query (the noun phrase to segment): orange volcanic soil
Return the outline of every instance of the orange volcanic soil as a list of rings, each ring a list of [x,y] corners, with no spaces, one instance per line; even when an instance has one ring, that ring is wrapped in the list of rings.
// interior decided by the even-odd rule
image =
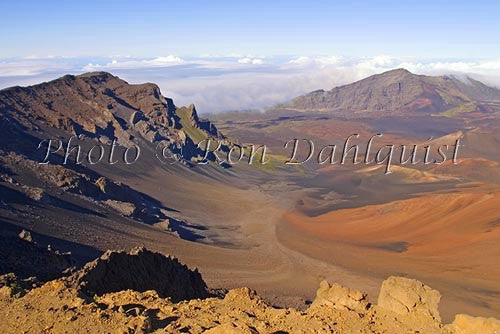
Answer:
[[[436,194],[378,205],[372,205],[359,208],[338,210],[315,217],[309,217],[296,213],[286,215],[288,223],[308,234],[315,235],[324,239],[342,242],[358,246],[379,248],[387,244],[406,242],[408,246],[404,253],[414,255],[445,256],[449,254],[454,256],[465,251],[469,252],[478,245],[500,240],[500,193],[450,193],[448,194]],[[478,250],[483,255],[494,249],[492,248]],[[495,249],[500,256],[500,242]]]
[[[389,274],[413,275],[443,288],[445,305],[451,305],[450,309],[470,312],[474,314],[485,312],[492,315],[500,313],[500,304],[495,296],[500,292],[500,192],[495,188],[480,190],[460,190],[463,192],[440,194],[435,193],[415,198],[351,209],[341,209],[314,217],[309,217],[299,212],[287,213],[283,222],[278,228],[279,239],[284,245],[315,258],[347,268],[363,276],[378,277]],[[472,300],[476,306],[464,306]]]

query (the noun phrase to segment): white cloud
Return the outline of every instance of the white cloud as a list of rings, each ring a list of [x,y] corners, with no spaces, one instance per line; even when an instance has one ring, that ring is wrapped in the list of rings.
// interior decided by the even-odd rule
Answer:
[[[314,59],[310,57],[305,56],[301,56],[297,58],[295,58],[289,61],[290,64],[296,64],[301,65],[306,64],[310,64],[314,63]]]
[[[34,58],[12,59],[1,61],[0,59],[0,77],[32,76],[53,71],[69,71],[73,67],[61,59],[53,57],[55,58]]]
[[[20,84],[30,84],[58,77],[67,73],[78,74],[84,71],[107,70],[132,83],[155,82],[160,86],[164,95],[173,97],[177,106],[195,103],[201,112],[213,112],[227,110],[265,108],[317,89],[329,89],[361,79],[370,75],[396,68],[405,68],[417,74],[438,75],[446,74],[469,75],[491,85],[500,86],[500,59],[470,60],[435,60],[429,61],[412,58],[400,58],[383,55],[371,57],[343,57],[335,55],[327,56],[265,57],[250,55],[235,55],[229,55],[182,58],[172,55],[145,59],[117,57],[113,58],[101,58],[67,59],[61,58],[39,59],[0,59],[0,88]],[[155,71],[146,71],[150,68]]]
[[[486,61],[479,64],[477,66],[478,69],[493,70],[500,70],[500,59],[493,61]]]
[[[259,58],[244,57],[246,58],[242,58],[238,59],[238,63],[243,64],[244,64],[260,65],[264,63],[263,59]]]
[[[118,60],[114,59],[110,62],[104,65],[90,63],[83,67],[83,71],[90,71],[110,69],[132,69],[154,67],[165,67],[178,65],[186,63],[186,61],[179,57],[174,55],[169,55],[167,56],[162,56],[151,59],[141,60]]]
[[[161,64],[180,64],[184,63],[184,60],[176,56],[172,55],[169,55],[165,57],[158,57],[152,60],[152,63]]]
[[[300,56],[289,61],[288,64],[304,66],[319,65],[331,65],[338,64],[341,58],[336,56],[324,56],[318,57]]]
[[[362,60],[357,66],[360,68],[372,68],[385,67],[389,67],[393,66],[398,63],[397,59],[387,55],[378,55],[378,56],[367,58]]]

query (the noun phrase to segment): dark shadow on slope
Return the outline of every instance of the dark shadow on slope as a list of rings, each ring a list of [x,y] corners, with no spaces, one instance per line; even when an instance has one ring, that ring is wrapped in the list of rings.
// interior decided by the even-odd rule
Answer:
[[[186,223],[182,221],[177,220],[170,218],[169,221],[169,230],[178,234],[178,236],[182,239],[196,242],[205,239],[206,237],[197,233],[192,230],[203,231],[207,230],[207,228],[203,226],[200,226]]]
[[[21,278],[27,278],[35,275],[39,281],[45,281],[57,278],[64,275],[63,271],[73,267],[81,267],[85,263],[99,256],[102,252],[92,247],[85,245],[49,236],[30,231],[32,242],[21,239],[18,235],[23,229],[0,218],[0,274],[12,273]]]
[[[403,253],[407,251],[410,245],[409,243],[404,241],[399,241],[401,242],[395,242],[379,244],[373,245],[373,247],[387,251],[399,253]]]
[[[56,197],[49,195],[49,203],[54,206],[59,207],[59,208],[79,213],[97,216],[100,217],[105,217],[105,215],[97,211],[83,207],[57,197]]]
[[[100,217],[104,217],[105,215],[101,213],[94,210],[88,209],[70,202],[51,195],[46,195],[39,201],[34,200],[22,192],[12,188],[0,184],[0,198],[2,202],[8,205],[11,204],[29,204],[38,207],[42,207],[42,203],[46,206],[52,206],[67,210],[78,213],[92,215]]]

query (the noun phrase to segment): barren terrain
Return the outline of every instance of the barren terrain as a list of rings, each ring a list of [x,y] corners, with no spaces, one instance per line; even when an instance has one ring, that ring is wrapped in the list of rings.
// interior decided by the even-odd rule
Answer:
[[[26,88],[15,87],[1,92],[0,209],[1,238],[15,238],[24,228],[43,249],[71,252],[72,263],[60,262],[55,270],[80,267],[109,249],[128,249],[139,246],[176,257],[191,267],[198,268],[209,288],[231,289],[245,287],[255,290],[268,305],[263,305],[253,292],[241,290],[228,295],[252,304],[295,308],[291,314],[315,318],[302,312],[313,301],[318,285],[324,280],[368,292],[366,302],[375,303],[383,280],[392,275],[415,278],[441,291],[442,299],[439,309],[443,323],[450,323],[458,313],[487,317],[500,315],[500,273],[498,264],[500,239],[499,188],[500,137],[497,111],[493,107],[467,115],[405,114],[392,117],[384,113],[350,117],[330,111],[278,109],[262,113],[229,113],[212,116],[210,122],[200,119],[194,106],[178,107],[153,84],[131,85],[107,73],[100,72],[76,76],[67,76],[52,82]],[[383,131],[385,136],[375,147],[390,143],[432,145],[452,144],[460,136],[463,144],[457,163],[394,166],[392,174],[384,175],[384,166],[371,164],[284,166],[288,152],[282,146],[290,138],[309,138],[320,146],[342,142],[349,134],[358,133],[364,139]],[[34,150],[39,141],[48,137],[65,138],[71,135],[82,135],[82,149],[116,140],[125,146],[139,144],[144,148],[143,158],[134,164],[62,164],[63,153],[53,154],[51,164],[39,165],[42,155]],[[198,165],[204,156],[195,143],[208,138],[221,141],[226,149],[234,143],[268,145],[272,160],[268,165],[221,165],[210,155],[208,164]],[[217,300],[176,305],[147,295],[125,294],[105,297],[102,302],[123,297],[133,303],[144,297],[160,304],[165,315],[178,317],[166,309],[187,307],[186,313],[195,314],[194,308],[210,309],[212,302],[221,314],[229,307]],[[16,305],[14,310],[31,307],[51,293],[73,302],[73,296],[56,282],[30,292],[22,301],[5,300]],[[28,277],[29,258],[2,257],[2,274],[13,272],[24,279]],[[162,164],[155,157],[155,146],[164,141],[175,162]],[[344,320],[354,329],[357,325],[349,313]],[[432,113],[442,101],[434,93]],[[269,313],[263,311],[261,321],[268,321]],[[282,311],[269,311],[281,320]],[[60,321],[64,315],[56,314],[52,322]],[[38,308],[32,317],[45,311]],[[126,320],[119,315],[115,323]]]

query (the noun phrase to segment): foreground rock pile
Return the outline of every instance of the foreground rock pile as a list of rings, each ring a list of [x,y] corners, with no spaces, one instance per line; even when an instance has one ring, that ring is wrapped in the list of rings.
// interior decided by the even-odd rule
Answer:
[[[109,252],[68,277],[51,281],[30,291],[22,297],[14,293],[14,287],[6,285],[0,288],[0,332],[5,333],[228,333],[445,333],[453,334],[478,333],[500,333],[500,321],[492,318],[476,318],[464,315],[457,315],[454,322],[448,325],[441,324],[437,308],[440,297],[439,292],[416,280],[399,277],[391,277],[383,283],[377,305],[370,304],[362,292],[323,281],[311,306],[303,312],[292,308],[280,309],[269,306],[252,289],[244,288],[231,290],[223,296],[211,297],[199,273],[190,270],[176,260],[138,247],[130,252]]]
[[[199,298],[205,298],[209,296],[207,287],[198,271],[193,271],[174,258],[151,252],[143,248],[134,248],[129,253],[122,251],[118,252],[108,251],[99,258],[87,264],[79,271],[68,279],[83,296],[101,295],[111,292],[117,292],[129,289],[141,292],[153,290],[161,297],[168,297],[175,301]]]

